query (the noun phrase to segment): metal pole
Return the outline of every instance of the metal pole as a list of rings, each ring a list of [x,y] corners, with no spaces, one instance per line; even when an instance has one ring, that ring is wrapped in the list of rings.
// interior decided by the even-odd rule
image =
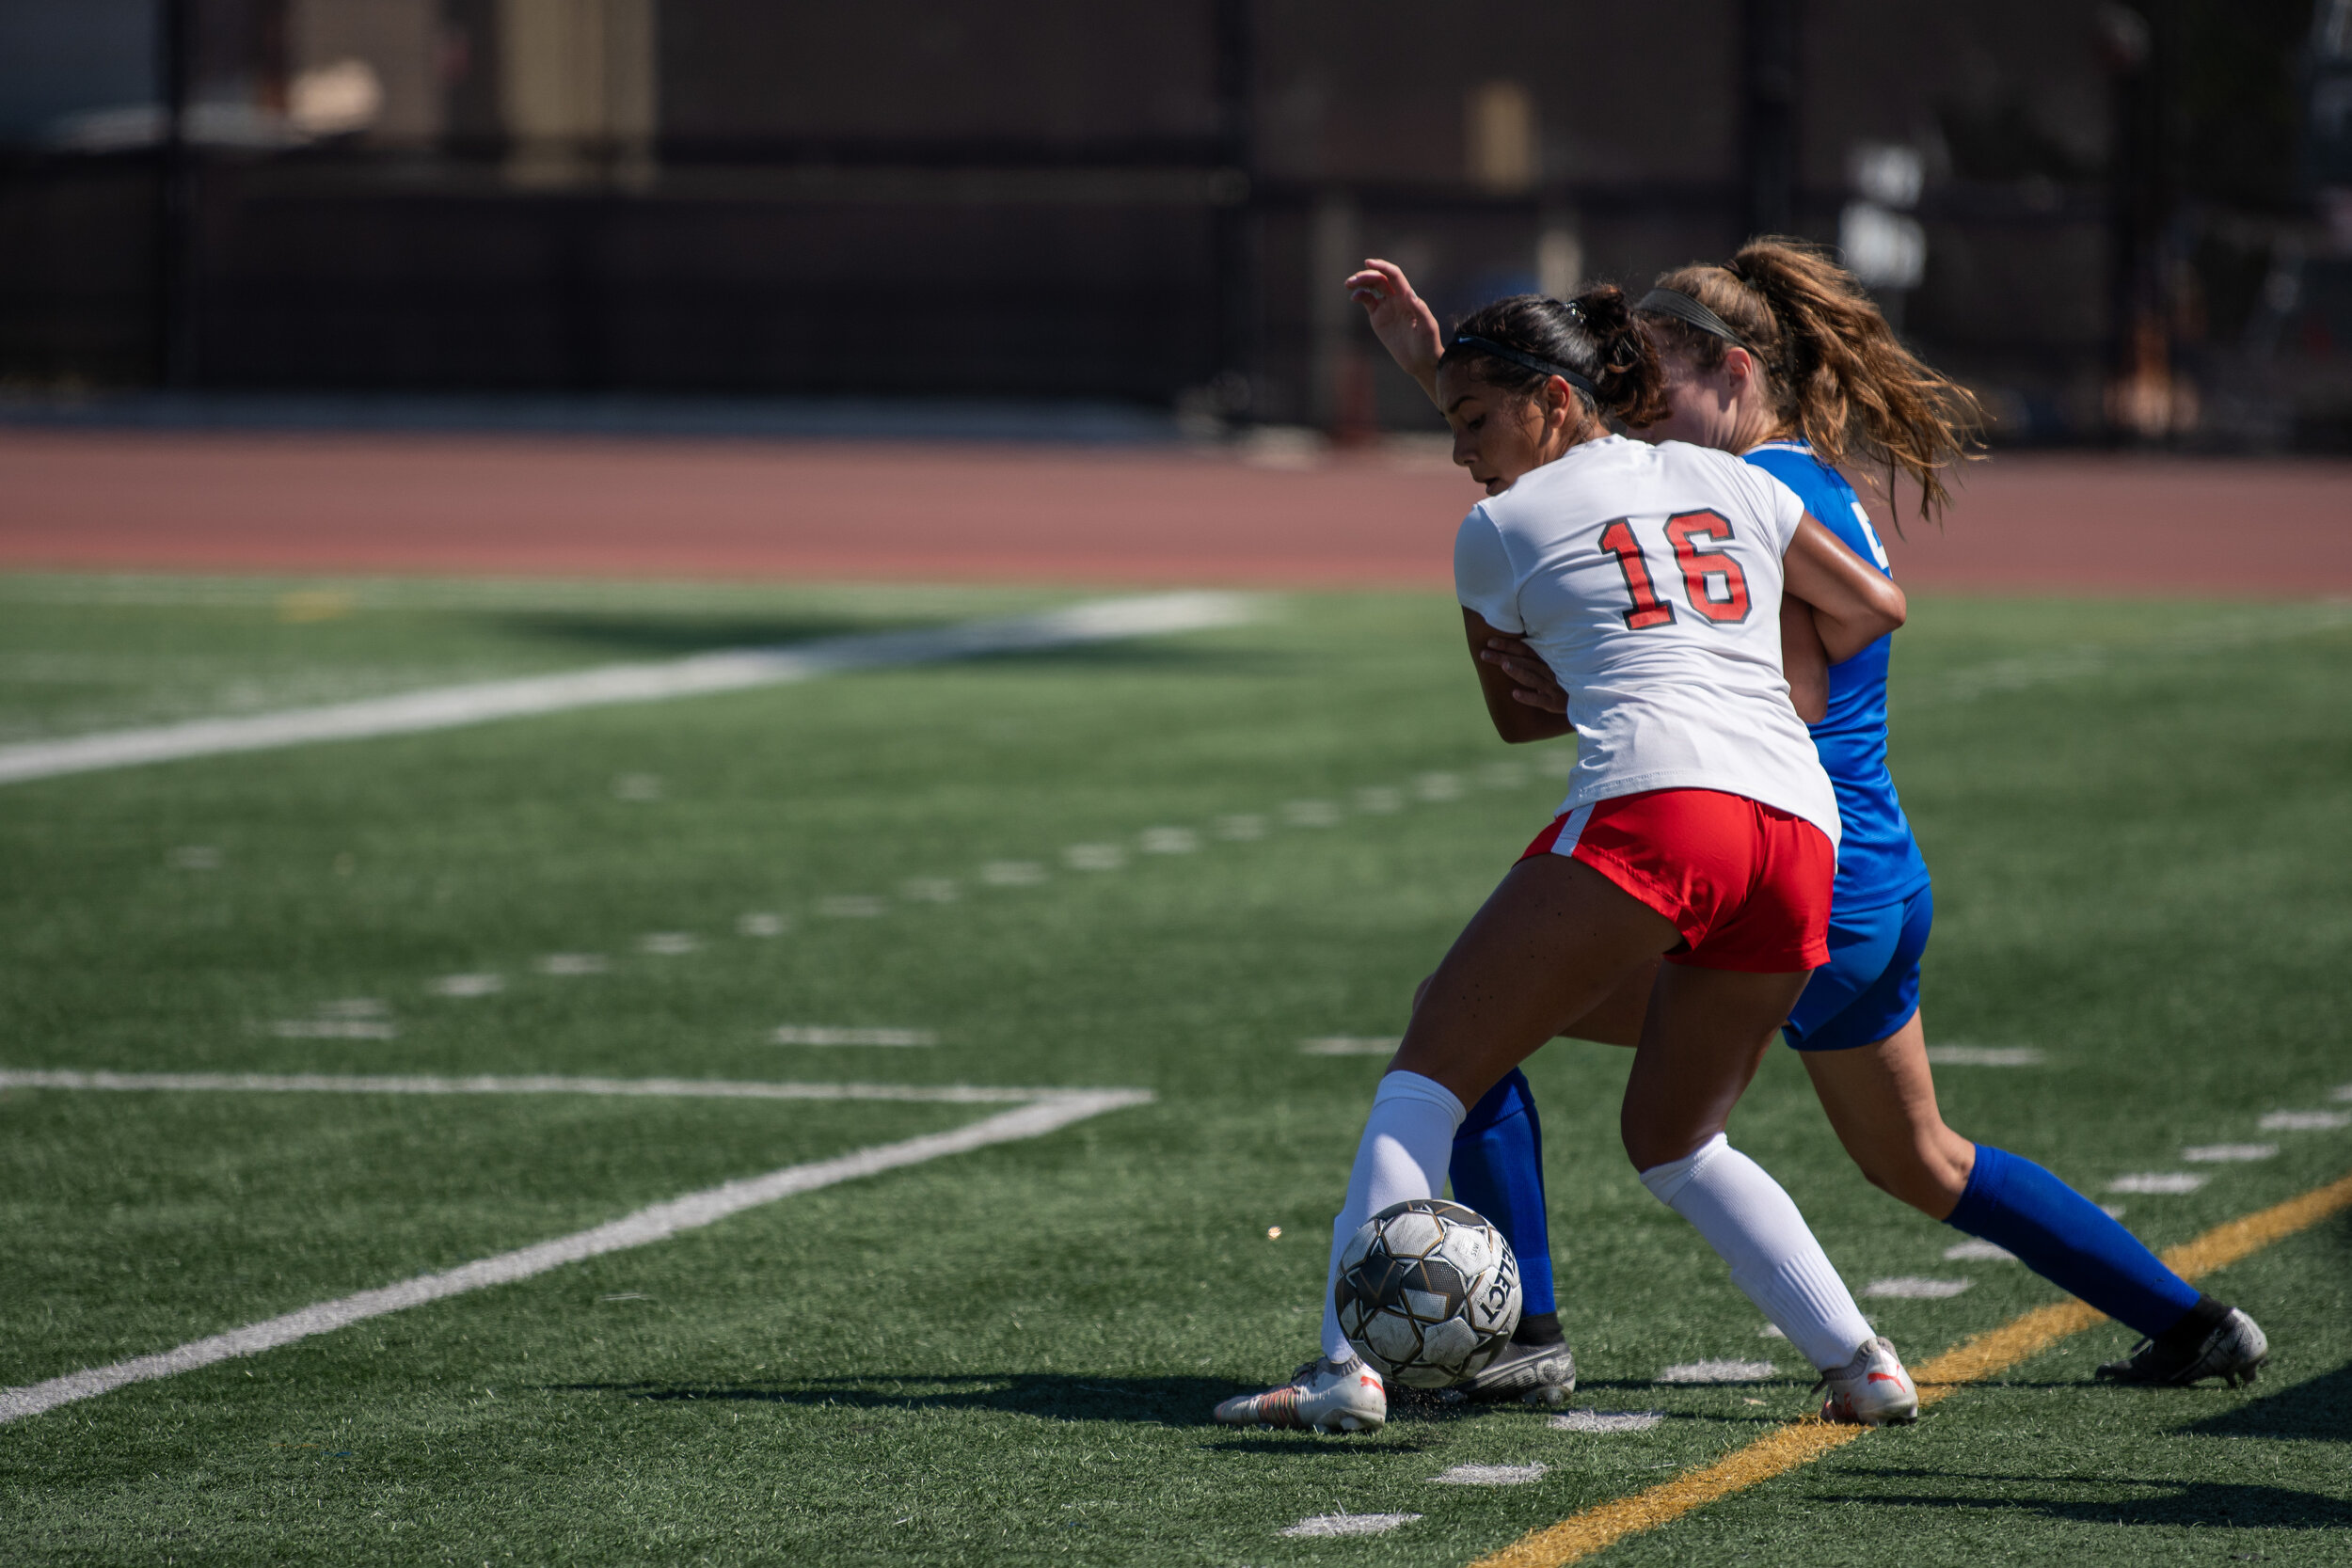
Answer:
[[[197,169],[186,134],[193,58],[194,0],[164,0],[160,8],[159,68],[163,116],[160,143],[156,275],[157,367],[163,385],[176,388],[193,386],[197,375],[194,265]]]
[[[1743,219],[1748,236],[1793,231],[1798,160],[1797,112],[1800,55],[1800,0],[1744,0],[1741,58]]]
[[[1250,0],[1212,0],[1216,55],[1216,89],[1219,111],[1220,182],[1233,184],[1231,199],[1220,199],[1213,209],[1217,377],[1227,415],[1248,416],[1261,372],[1259,350],[1261,225],[1255,192],[1254,96],[1256,78],[1255,16]]]

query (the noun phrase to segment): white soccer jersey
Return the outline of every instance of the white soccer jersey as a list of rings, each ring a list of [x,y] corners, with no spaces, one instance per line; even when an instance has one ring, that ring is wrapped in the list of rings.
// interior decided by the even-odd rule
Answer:
[[[1658,789],[1700,788],[1736,794],[1801,816],[1838,841],[1837,802],[1806,727],[1792,706],[1782,664],[1779,616],[1784,582],[1783,555],[1805,512],[1794,493],[1770,474],[1727,453],[1674,441],[1654,446],[1613,436],[1581,445],[1471,509],[1456,536],[1457,598],[1499,630],[1520,636],[1545,659],[1566,690],[1579,750],[1564,811],[1596,800]]]

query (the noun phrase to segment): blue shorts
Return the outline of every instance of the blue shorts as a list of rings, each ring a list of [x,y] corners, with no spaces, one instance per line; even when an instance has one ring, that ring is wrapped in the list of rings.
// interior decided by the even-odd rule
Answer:
[[[1788,1045],[1804,1052],[1846,1050],[1881,1041],[1899,1030],[1918,1010],[1919,962],[1929,939],[1933,914],[1931,889],[1924,885],[1906,901],[1849,913],[1833,907],[1828,928],[1829,964],[1814,971],[1783,1031]]]

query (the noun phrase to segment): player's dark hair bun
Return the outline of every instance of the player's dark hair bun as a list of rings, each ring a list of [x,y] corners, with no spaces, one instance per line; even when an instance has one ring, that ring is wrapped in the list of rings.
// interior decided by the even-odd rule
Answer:
[[[1531,397],[1550,378],[1539,372],[1458,340],[1475,338],[1572,370],[1591,383],[1591,393],[1576,388],[1600,413],[1635,428],[1650,423],[1666,414],[1662,377],[1653,346],[1635,323],[1628,296],[1613,285],[1599,285],[1565,302],[1538,294],[1515,295],[1490,303],[1460,320],[1440,364],[1474,363],[1477,376],[1502,391]]]

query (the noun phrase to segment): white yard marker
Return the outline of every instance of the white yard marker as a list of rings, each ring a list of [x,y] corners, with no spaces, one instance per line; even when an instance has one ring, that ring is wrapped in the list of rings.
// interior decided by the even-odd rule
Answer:
[[[1264,816],[1252,814],[1240,814],[1219,816],[1215,830],[1217,837],[1230,841],[1245,842],[1262,839],[1265,836],[1267,824]]]
[[[1896,1276],[1871,1281],[1861,1293],[1866,1297],[1902,1299],[1946,1299],[1964,1293],[1975,1282],[1969,1279],[1943,1279],[1921,1276]]]
[[[1394,1037],[1325,1037],[1303,1040],[1299,1048],[1302,1053],[1329,1056],[1392,1055],[1401,1043],[1401,1039]]]
[[[575,953],[557,953],[544,956],[538,960],[537,966],[541,973],[555,976],[577,976],[602,974],[609,970],[609,961],[601,955]]]
[[[1617,1412],[1585,1408],[1552,1416],[1549,1425],[1556,1430],[1597,1434],[1622,1434],[1648,1431],[1660,1425],[1666,1418],[1663,1411]]]
[[[1401,810],[1404,803],[1403,792],[1395,788],[1383,786],[1359,788],[1355,793],[1355,806],[1360,812],[1378,815],[1392,814]]]
[[[2017,1068],[2042,1065],[2046,1054],[2036,1047],[1986,1047],[1964,1045],[1937,1045],[1927,1047],[1926,1053],[1931,1064],[1940,1066],[1972,1066],[2004,1068]]]
[[[685,956],[699,950],[702,942],[695,935],[683,932],[655,932],[641,936],[637,944],[640,951],[654,956]]]
[[[2279,1153],[2279,1145],[2265,1143],[2232,1143],[2184,1148],[2179,1156],[2185,1163],[2201,1164],[2248,1163],[2271,1159]]]
[[[1232,626],[1248,618],[1251,600],[1227,593],[1183,593],[1088,602],[1030,616],[971,622],[931,629],[840,637],[796,645],[718,651],[675,660],[615,664],[560,673],[431,689],[391,696],[236,718],[213,719],[0,747],[0,784],[188,758],[445,729],[595,706],[659,701],[803,682],[858,671],[1033,651]]]
[[[1708,1359],[1690,1363],[1674,1365],[1661,1370],[1654,1381],[1662,1384],[1711,1384],[1754,1382],[1772,1378],[1775,1370],[1772,1362],[1732,1359]]]
[[[266,1032],[277,1037],[294,1039],[353,1039],[388,1040],[397,1037],[398,1031],[389,1018],[389,1009],[382,1000],[373,998],[350,998],[320,1004],[310,1019],[278,1021],[265,1026]]]
[[[823,897],[818,903],[818,913],[832,918],[879,918],[889,912],[888,901],[882,897],[867,895],[844,895]]]
[[[2319,1111],[2290,1111],[2268,1112],[2262,1117],[2259,1126],[2262,1131],[2337,1131],[2352,1125],[2352,1113]]]
[[[939,1044],[938,1033],[929,1030],[880,1027],[843,1027],[810,1025],[783,1025],[774,1030],[771,1037],[777,1044],[820,1047],[931,1047]]]
[[[266,1026],[266,1032],[275,1037],[286,1039],[325,1039],[389,1040],[397,1037],[398,1028],[389,1022],[379,1020],[326,1018],[323,1019],[277,1021]]]
[[[469,973],[439,976],[431,982],[428,988],[432,994],[453,998],[475,998],[496,994],[503,990],[505,984],[503,976],[494,973]]]
[[[208,871],[219,869],[223,862],[221,853],[216,847],[197,846],[175,848],[167,857],[167,864],[174,869],[191,871]]]
[[[1538,1480],[1548,1472],[1549,1466],[1539,1462],[1518,1465],[1464,1464],[1455,1465],[1430,1480],[1438,1484],[1482,1486],[1505,1486],[1526,1484]]]
[[[920,1086],[707,1083],[675,1080],[337,1078],[308,1075],[148,1074],[0,1071],[0,1086],[87,1089],[326,1090],[339,1092],[675,1094],[796,1100],[886,1100],[968,1103],[1019,1103],[961,1129],[871,1147],[734,1181],[651,1206],[598,1227],[437,1273],[328,1301],[151,1354],[0,1392],[0,1425],[134,1384],[159,1379],[265,1351],[415,1306],[526,1278],[582,1259],[656,1243],[789,1196],[997,1144],[1038,1137],[1094,1116],[1152,1101],[1153,1095],[1140,1090],[924,1088]]]
[[[1447,772],[1431,772],[1420,775],[1415,782],[1415,793],[1417,798],[1426,802],[1437,803],[1449,802],[1459,799],[1464,791],[1459,775]]]
[[[1973,1238],[1946,1248],[1942,1256],[1947,1260],[2000,1261],[2017,1261],[2016,1255],[1992,1242]]]
[[[1193,829],[1180,827],[1156,827],[1143,830],[1138,842],[1142,852],[1149,854],[1183,854],[1196,852],[1200,847],[1200,836]]]
[[[2126,1175],[2110,1181],[2106,1190],[2111,1193],[2178,1196],[2195,1192],[2207,1183],[2211,1178],[2203,1174],[2185,1172],[2161,1172]]]
[[[739,916],[736,924],[736,930],[740,935],[753,938],[774,938],[782,935],[789,928],[789,921],[783,914],[755,911]]]
[[[1345,1537],[1386,1533],[1422,1518],[1419,1513],[1378,1513],[1350,1514],[1343,1513],[1308,1517],[1279,1531],[1285,1537]]]
[[[898,890],[900,897],[907,902],[940,904],[954,903],[961,897],[961,888],[954,879],[938,878],[914,878],[901,882]]]
[[[1115,844],[1091,843],[1070,846],[1063,852],[1063,862],[1072,869],[1099,872],[1119,870],[1126,864],[1126,852],[1122,847]]]
[[[1049,874],[1040,863],[1022,861],[997,861],[985,863],[980,872],[982,881],[993,886],[1034,886],[1047,881]]]
[[[1327,828],[1338,825],[1342,818],[1341,809],[1334,803],[1327,800],[1311,800],[1288,802],[1283,809],[1284,820],[1295,827]]]

